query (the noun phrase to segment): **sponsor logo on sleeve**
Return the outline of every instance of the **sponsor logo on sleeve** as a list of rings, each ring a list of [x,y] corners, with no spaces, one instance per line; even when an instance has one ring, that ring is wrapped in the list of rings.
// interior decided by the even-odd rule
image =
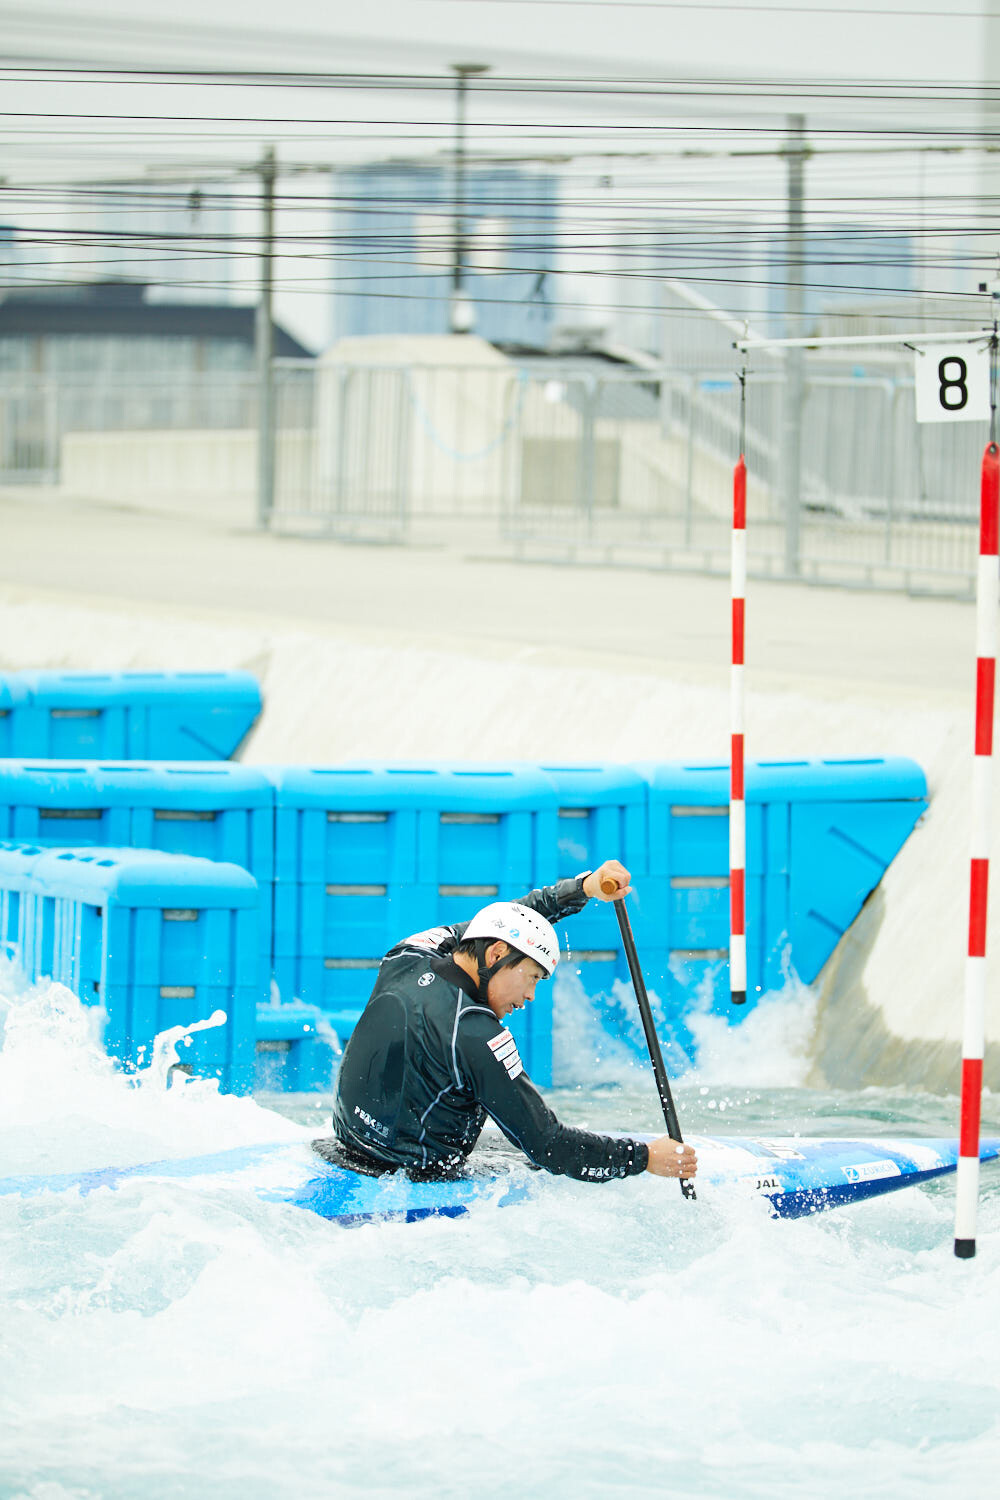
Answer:
[[[487,1042],[489,1048],[498,1062],[502,1063],[511,1079],[515,1079],[524,1071],[515,1040],[510,1032],[504,1027],[497,1036]]]
[[[432,971],[428,970],[419,976],[417,983],[419,987],[427,987],[433,982],[436,976]]]
[[[437,951],[450,935],[450,929],[444,926],[439,926],[410,936],[405,941],[403,946]]]

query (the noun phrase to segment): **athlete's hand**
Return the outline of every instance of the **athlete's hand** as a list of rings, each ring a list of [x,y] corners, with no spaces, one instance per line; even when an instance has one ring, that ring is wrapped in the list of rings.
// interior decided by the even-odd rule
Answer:
[[[631,892],[630,873],[617,859],[606,860],[598,869],[591,872],[583,882],[583,889],[586,896],[607,902],[622,898]],[[602,889],[602,885],[606,885],[609,889]]]
[[[693,1147],[688,1144],[676,1142],[665,1135],[648,1144],[649,1158],[647,1171],[659,1176],[689,1179],[697,1174],[697,1157]]]

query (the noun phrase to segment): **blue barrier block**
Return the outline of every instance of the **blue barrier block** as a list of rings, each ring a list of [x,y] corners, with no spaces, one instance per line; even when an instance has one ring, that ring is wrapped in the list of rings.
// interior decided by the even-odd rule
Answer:
[[[264,882],[273,879],[273,794],[268,780],[254,769],[230,763],[99,762],[11,759],[0,761],[0,837],[65,845],[92,844],[104,847],[145,847],[241,864]]]
[[[381,958],[372,956],[352,957],[318,955],[299,956],[276,961],[275,975],[282,1001],[292,999],[316,1006],[327,1015],[342,1041],[349,1035],[367,1002],[374,985]]]
[[[255,1090],[294,1092],[329,1091],[332,1087],[338,1054],[326,1019],[317,1007],[296,1003],[276,1005],[264,1002],[257,1009]]]
[[[278,881],[446,884],[483,883],[485,869],[527,888],[550,881],[555,875],[555,788],[536,767],[514,766],[395,765],[384,763],[365,767],[265,768],[275,787],[277,860],[275,873]]]
[[[270,885],[273,875],[273,791],[269,780],[257,770],[233,763],[97,762],[19,759],[0,761],[0,837],[73,846],[87,844],[119,848],[140,847],[241,865],[252,873],[262,887],[259,928],[261,985],[270,974],[272,903]]]
[[[540,768],[555,786],[558,800],[558,878],[571,877],[598,866],[605,858],[618,858],[627,866],[638,889],[647,888],[650,879],[648,836],[648,784],[638,771],[627,765],[569,766],[546,763]],[[593,900],[583,911],[558,927],[565,961],[576,972],[589,995],[608,991],[615,979],[627,979],[627,967],[615,913],[610,906]]]
[[[0,675],[0,757],[9,757],[19,753],[16,747],[18,740],[20,718],[24,710],[30,703],[30,691],[17,675]]]
[[[781,987],[788,963],[805,982],[813,980],[927,806],[926,779],[918,766],[907,758],[870,758],[755,762],[746,767],[748,1003],[766,989]],[[646,765],[638,767],[649,782],[650,900],[643,897],[633,919],[641,952],[657,954],[652,982],[662,984],[672,1006],[689,1006],[695,989],[711,997],[711,1007],[733,1020],[728,1001],[729,881],[728,818],[729,766]]]
[[[33,870],[38,857],[44,852],[41,847],[2,841],[0,845],[0,943],[6,956],[17,964],[27,973],[38,962],[51,963],[51,941],[46,954],[46,935],[42,929],[35,929],[33,908],[29,923],[27,905],[23,899],[26,893],[34,891]]]
[[[11,715],[11,742],[5,754],[23,757],[111,759],[222,760],[235,754],[261,714],[260,684],[247,672],[69,672],[49,670],[22,672],[15,679],[26,696]]]
[[[796,970],[807,981],[816,976],[909,835],[925,801],[880,805],[874,810],[869,803],[815,803],[791,808],[788,886],[788,936]]]
[[[31,866],[32,889],[23,898],[34,910],[35,928],[48,920],[54,933],[50,975],[105,1011],[105,1045],[110,1052],[133,1066],[148,1058],[156,1034],[170,1027],[190,1024],[222,1009],[227,1015],[226,1025],[194,1034],[182,1051],[182,1062],[199,1075],[217,1077],[228,1092],[248,1092],[253,1082],[256,1007],[260,994],[257,884],[246,870],[228,864],[146,850],[88,848],[45,851]],[[33,966],[28,976],[40,978],[45,971]]]
[[[101,782],[93,763],[0,759],[0,837],[16,841],[71,845],[90,843],[111,847],[131,843],[131,813],[126,801],[113,797]]]
[[[636,769],[628,765],[572,766],[544,763],[539,768],[555,787],[558,803],[558,878],[576,875],[581,869],[594,868],[605,858],[619,858],[638,880],[648,873],[647,782]]]
[[[97,767],[104,783],[131,806],[130,844],[243,865],[261,882],[273,881],[273,792],[269,780],[259,770],[233,763],[135,763],[142,773],[138,781],[131,776],[129,764]]]
[[[439,923],[461,921],[492,899],[513,897],[556,878],[556,796],[552,782],[535,767],[378,765],[369,767],[269,768],[275,791],[275,854],[274,947],[276,977],[283,999],[290,994],[337,1014],[341,1033],[349,1030],[366,1000],[381,956],[394,944],[414,932]]]

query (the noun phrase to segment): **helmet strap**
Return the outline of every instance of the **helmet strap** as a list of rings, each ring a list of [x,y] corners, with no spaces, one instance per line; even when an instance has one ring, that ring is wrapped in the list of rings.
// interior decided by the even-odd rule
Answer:
[[[478,997],[482,1004],[488,1004],[488,987],[490,979],[502,968],[517,965],[525,956],[509,945],[510,951],[490,967],[486,963],[486,949],[493,943],[484,938],[476,938],[475,943],[479,984]]]

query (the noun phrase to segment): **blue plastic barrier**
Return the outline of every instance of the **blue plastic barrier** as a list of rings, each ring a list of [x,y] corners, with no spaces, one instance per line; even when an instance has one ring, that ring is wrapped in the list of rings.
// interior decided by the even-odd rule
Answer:
[[[571,877],[596,867],[607,858],[619,858],[629,870],[637,890],[642,891],[649,879],[648,812],[648,782],[630,765],[570,766],[545,764],[541,768],[556,789],[558,804],[558,878]],[[567,967],[576,973],[588,994],[607,992],[616,979],[628,980],[628,971],[616,918],[609,906],[595,901],[558,927]]]
[[[288,1004],[261,1003],[257,1009],[255,1090],[274,1092],[327,1092],[332,1088],[339,1050],[327,1019],[317,1007],[294,1002]]]
[[[247,1093],[253,1086],[256,1010],[259,993],[258,886],[247,871],[231,864],[141,850],[90,848],[25,852],[26,880],[21,892],[22,928],[26,938],[19,956],[28,978],[51,977],[106,1013],[104,1039],[107,1050],[133,1067],[147,1061],[157,1032],[210,1017],[217,1009],[226,1012],[226,1025],[196,1033],[183,1049],[182,1062],[198,1075],[218,1078],[226,1091]]]
[[[728,766],[394,766],[255,769],[229,765],[0,761],[0,836],[32,842],[32,849],[0,845],[0,941],[26,955],[35,972],[48,972],[81,954],[73,985],[93,1000],[102,976],[94,964],[94,907],[71,913],[35,897],[40,865],[51,843],[132,845],[242,865],[256,877],[262,894],[255,992],[263,1072],[286,1088],[326,1087],[330,1052],[327,1028],[346,1040],[370,992],[381,957],[395,942],[424,927],[461,920],[492,899],[508,899],[615,855],[629,865],[637,891],[629,903],[647,983],[662,1003],[664,1041],[689,1051],[691,1010],[711,1006],[732,1023],[741,1019],[763,991],[782,987],[788,966],[806,982],[814,978],[928,804],[925,777],[912,760],[871,758],[758,763],[747,766],[747,868],[748,1005],[737,1011],[728,1003]],[[571,963],[606,1021],[621,1034],[622,1014],[610,992],[627,974],[613,911],[597,902],[559,927]],[[552,1079],[552,985],[511,1023],[531,1075],[543,1085]],[[265,1003],[272,970],[284,1003]]]
[[[5,956],[27,969],[29,962],[35,972],[42,972],[46,963],[51,964],[51,946],[46,960],[45,933],[35,925],[33,911],[29,922],[23,897],[25,892],[33,889],[33,870],[38,857],[44,852],[41,847],[2,841],[0,845],[0,943]]]
[[[746,768],[748,1009],[764,991],[782,987],[788,966],[806,983],[813,980],[927,807],[926,778],[916,763],[899,757],[750,763]],[[633,919],[639,949],[670,1015],[690,1006],[695,993],[731,1021],[741,1019],[728,1000],[729,886],[728,820],[729,768],[726,764],[706,766],[640,766],[649,782],[650,879]]]
[[[273,791],[269,780],[258,770],[233,763],[95,762],[21,759],[0,761],[0,837],[65,846],[91,845],[153,849],[242,865],[261,885],[259,983],[265,993],[271,973],[271,882],[273,878]]]
[[[19,719],[24,710],[30,703],[30,693],[26,686],[15,676],[0,676],[0,757],[7,757],[17,754],[18,730]]]
[[[321,1006],[342,1038],[350,1032],[370,992],[381,957],[398,940],[436,923],[462,921],[491,900],[512,898],[557,877],[557,796],[551,780],[535,766],[378,765],[362,767],[269,769],[275,790],[274,972],[283,999],[294,997]],[[534,1036],[524,1020],[520,1039],[534,1059],[533,1076],[551,1078],[551,1032],[539,1019]]]
[[[109,672],[25,671],[0,680],[0,754],[22,757],[109,759],[223,760],[236,754],[261,713],[260,686],[247,672],[177,672],[135,671]]]

